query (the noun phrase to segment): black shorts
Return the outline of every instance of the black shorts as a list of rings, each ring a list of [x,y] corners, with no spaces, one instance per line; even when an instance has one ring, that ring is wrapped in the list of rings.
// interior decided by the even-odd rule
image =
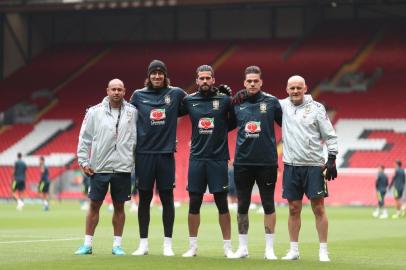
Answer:
[[[50,183],[48,182],[40,181],[39,185],[38,186],[38,192],[43,193],[49,193],[49,189]]]
[[[308,199],[324,198],[328,196],[327,184],[323,176],[322,167],[316,166],[293,166],[285,164],[284,166],[283,179],[283,190],[282,197],[288,200],[302,200],[305,193]]]
[[[187,191],[197,193],[204,194],[208,185],[209,193],[227,192],[229,184],[228,183],[228,169],[227,160],[189,160],[188,182]]]
[[[393,197],[396,199],[401,199],[403,194],[403,190],[404,192],[403,188],[399,188],[395,187],[393,189]]]
[[[241,165],[234,165],[234,176],[235,184],[238,194],[241,191],[245,191],[249,190],[251,193],[253,187],[256,182],[260,192],[268,192],[273,194],[275,189],[275,185],[277,180],[277,166],[263,166]]]
[[[380,207],[384,206],[384,200],[386,192],[386,190],[377,190],[377,194],[378,204]]]
[[[153,190],[154,184],[156,181],[156,186],[158,190],[167,190],[175,188],[175,161],[173,153],[165,153],[163,154],[136,154],[137,178],[137,185],[138,189],[143,190]]]
[[[88,196],[91,200],[98,201],[103,201],[105,197],[110,185],[110,191],[112,200],[118,202],[123,202],[131,199],[131,173],[97,173],[91,176],[90,182],[90,186]]]
[[[228,195],[231,196],[236,196],[237,194],[234,178],[234,169],[233,167],[231,174],[230,172],[230,168],[228,172],[229,189]]]
[[[24,191],[25,189],[25,181],[18,181],[14,180],[12,184],[12,190],[15,191]]]

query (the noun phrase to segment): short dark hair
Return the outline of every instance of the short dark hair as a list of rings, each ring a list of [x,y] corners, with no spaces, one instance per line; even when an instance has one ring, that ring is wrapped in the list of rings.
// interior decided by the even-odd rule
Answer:
[[[17,156],[20,160],[22,158],[22,154],[20,153],[18,153]]]
[[[245,70],[245,75],[250,74],[259,74],[261,76],[262,73],[260,68],[257,66],[248,66]]]
[[[196,70],[196,74],[198,77],[198,73],[201,72],[211,72],[212,77],[214,77],[214,72],[213,68],[209,65],[203,65],[199,66]]]
[[[396,162],[397,166],[401,167],[402,165],[402,164],[401,160],[396,160]]]

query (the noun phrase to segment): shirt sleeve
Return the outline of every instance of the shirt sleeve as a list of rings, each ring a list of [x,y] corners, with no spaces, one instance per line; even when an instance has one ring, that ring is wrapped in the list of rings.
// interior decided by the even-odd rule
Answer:
[[[279,103],[278,99],[275,99],[275,111],[274,113],[275,117],[275,121],[281,128],[282,124],[282,110],[280,102]]]
[[[337,155],[338,151],[338,142],[336,133],[334,129],[328,116],[324,106],[320,104],[318,104],[317,119],[321,137],[325,142],[327,146],[328,152],[328,153],[333,155]]]
[[[227,119],[228,127],[228,131],[231,131],[236,128],[237,124],[236,115],[235,116],[234,106],[233,99],[231,98],[229,98],[229,105]]]
[[[186,104],[186,100],[187,94],[184,90],[180,89],[179,90],[181,91],[180,96],[180,101],[178,111],[178,116],[183,116],[187,114],[188,114],[188,112]]]
[[[90,149],[92,143],[94,127],[93,129],[93,119],[94,111],[91,109],[89,109],[86,114],[82,124],[79,136],[78,148],[77,149],[78,162],[80,166],[84,167],[89,165],[90,163],[89,159]]]

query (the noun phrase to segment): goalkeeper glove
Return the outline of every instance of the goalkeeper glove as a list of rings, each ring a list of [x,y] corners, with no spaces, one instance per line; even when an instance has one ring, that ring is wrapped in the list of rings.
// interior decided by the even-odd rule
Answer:
[[[328,159],[325,165],[326,172],[325,177],[328,181],[333,180],[337,177],[337,170],[335,161],[337,156],[329,154],[328,157]]]
[[[232,92],[232,89],[227,85],[222,84],[217,87],[217,88],[219,92],[224,94],[228,96],[231,96]]]
[[[247,89],[243,89],[239,91],[234,95],[234,96],[232,100],[232,103],[235,104],[240,104],[244,102],[249,96],[248,91]]]

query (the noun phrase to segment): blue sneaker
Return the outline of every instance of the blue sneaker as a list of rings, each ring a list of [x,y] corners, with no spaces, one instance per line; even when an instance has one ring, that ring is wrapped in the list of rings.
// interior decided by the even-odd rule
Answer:
[[[83,245],[78,248],[78,249],[75,253],[75,255],[87,255],[92,254],[92,248],[91,246]]]
[[[114,248],[113,246],[112,253],[113,255],[122,256],[127,254],[123,251],[123,250],[121,246],[115,246]]]

